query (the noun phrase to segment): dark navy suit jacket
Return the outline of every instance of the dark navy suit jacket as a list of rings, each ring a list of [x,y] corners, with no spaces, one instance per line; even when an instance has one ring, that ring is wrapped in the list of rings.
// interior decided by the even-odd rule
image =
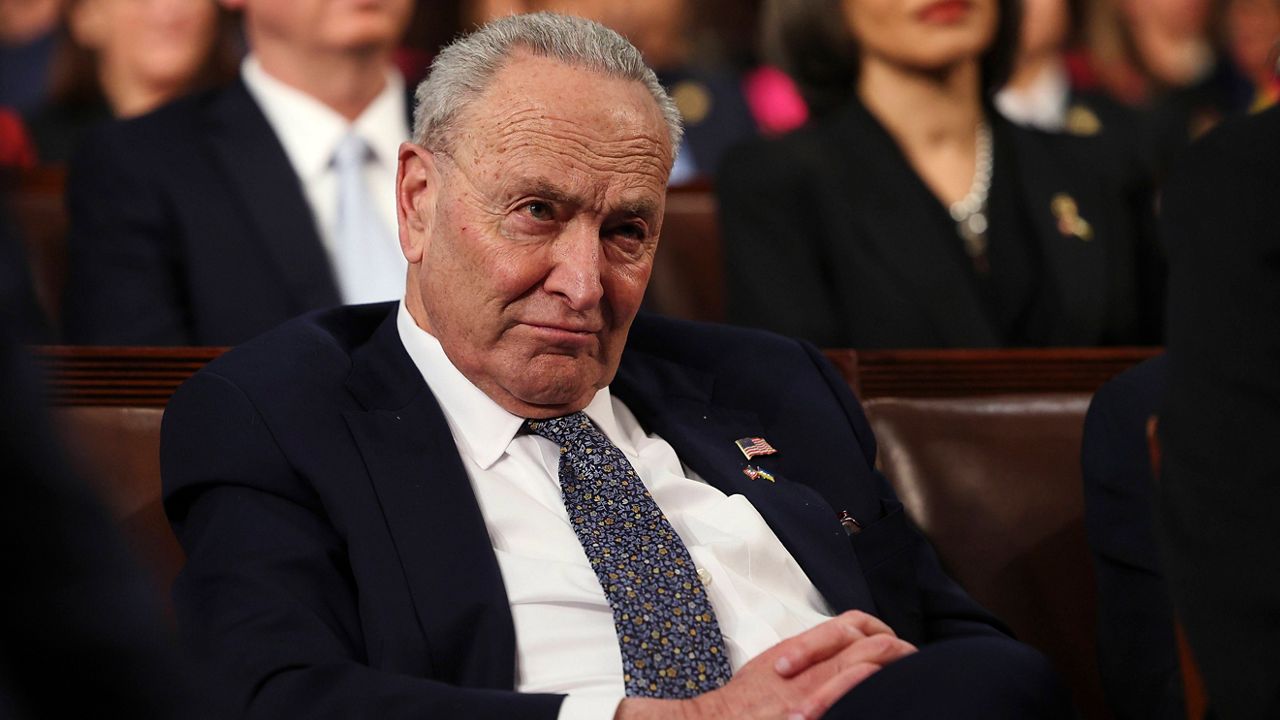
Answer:
[[[141,118],[102,126],[87,137],[69,167],[68,276],[62,312],[66,340],[79,344],[132,345],[229,345],[243,341],[305,311],[340,304],[338,289],[302,186],[273,130],[240,80],[222,89],[183,99]]]
[[[560,696],[515,694],[514,625],[486,527],[442,411],[400,342],[392,303],[314,312],[215,360],[180,389],[168,405],[161,440],[166,509],[189,558],[173,592],[180,623],[226,670],[227,695],[255,717],[555,717]],[[912,643],[1002,633],[1002,627],[943,573],[931,548],[910,525],[886,480],[873,469],[875,447],[868,423],[846,384],[812,346],[753,330],[693,324],[641,315],[635,322],[612,390],[647,428],[670,442],[683,462],[722,492],[743,494],[754,504],[835,612],[856,608],[876,614]],[[735,438],[764,436],[779,452],[751,460],[774,474],[776,482],[748,479]],[[850,537],[837,519],[846,510],[865,527]]]

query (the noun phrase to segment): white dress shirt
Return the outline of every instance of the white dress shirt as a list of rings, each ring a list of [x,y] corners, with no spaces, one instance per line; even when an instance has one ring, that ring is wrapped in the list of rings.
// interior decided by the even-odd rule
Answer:
[[[436,338],[418,327],[402,301],[397,319],[400,338],[443,410],[482,511],[511,606],[516,638],[516,690],[567,694],[559,719],[611,719],[625,694],[621,656],[610,606],[570,523],[562,499],[558,479],[559,449],[552,441],[520,431],[524,419],[505,411],[452,365]],[[667,441],[645,433],[631,411],[606,388],[599,390],[584,411],[626,456],[687,547],[713,605],[734,671],[764,650],[827,619],[832,614],[815,587],[756,510],[742,495],[727,496],[687,471]]]
[[[994,98],[994,104],[1002,116],[1018,125],[1027,126],[1050,132],[1061,132],[1065,126],[1071,90],[1069,76],[1065,65],[1058,63],[1043,70],[1030,86],[1020,91],[1007,87],[999,91]]]
[[[397,216],[395,204],[395,182],[399,144],[409,138],[404,80],[398,71],[389,68],[384,88],[356,119],[353,123],[319,100],[269,75],[251,53],[241,64],[241,76],[249,92],[265,115],[300,181],[324,246],[332,263],[336,239],[338,178],[331,162],[338,144],[349,131],[354,131],[369,145],[373,157],[365,166],[365,178],[371,199],[388,232],[388,242],[397,243]],[[402,264],[385,279],[386,291],[379,299],[392,300],[402,295],[407,264],[395,249]]]

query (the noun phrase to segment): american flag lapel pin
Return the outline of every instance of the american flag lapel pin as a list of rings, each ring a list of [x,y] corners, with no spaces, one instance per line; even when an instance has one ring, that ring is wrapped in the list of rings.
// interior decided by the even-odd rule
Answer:
[[[749,478],[753,480],[764,479],[772,483],[776,481],[772,474],[757,466],[748,465],[743,469],[743,473]]]
[[[777,452],[764,438],[758,437],[749,437],[736,440],[735,444],[748,460],[758,455],[771,455]]]

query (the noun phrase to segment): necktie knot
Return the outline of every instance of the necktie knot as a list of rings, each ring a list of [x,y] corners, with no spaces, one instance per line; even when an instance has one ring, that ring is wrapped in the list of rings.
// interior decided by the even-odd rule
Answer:
[[[574,444],[575,439],[579,438],[585,433],[595,430],[593,423],[584,412],[578,411],[561,417],[539,420],[526,420],[524,424],[528,431],[547,439],[561,446],[568,446]]]
[[[370,155],[370,147],[361,136],[353,132],[348,132],[340,140],[334,150],[332,164],[341,171],[347,171],[362,168]]]

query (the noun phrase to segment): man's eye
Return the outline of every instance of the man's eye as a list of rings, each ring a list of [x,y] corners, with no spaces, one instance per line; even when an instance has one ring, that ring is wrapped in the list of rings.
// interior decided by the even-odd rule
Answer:
[[[526,212],[534,219],[540,221],[549,221],[554,219],[554,210],[550,203],[536,201],[528,203],[525,207]]]

